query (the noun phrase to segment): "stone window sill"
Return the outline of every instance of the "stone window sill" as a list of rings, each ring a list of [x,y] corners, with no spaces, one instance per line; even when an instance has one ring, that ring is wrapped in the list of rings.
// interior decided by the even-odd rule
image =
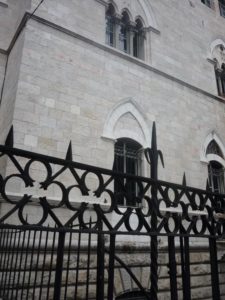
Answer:
[[[0,6],[4,7],[8,7],[7,0],[0,0]]]

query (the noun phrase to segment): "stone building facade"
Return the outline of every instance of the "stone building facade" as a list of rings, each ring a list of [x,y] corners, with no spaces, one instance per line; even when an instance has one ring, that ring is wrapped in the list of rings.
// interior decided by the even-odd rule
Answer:
[[[137,142],[141,149],[150,146],[152,123],[156,121],[158,136],[158,146],[164,154],[165,168],[161,168],[159,174],[160,179],[181,183],[185,171],[188,185],[205,188],[207,178],[211,176],[212,188],[224,190],[225,146],[225,105],[224,101],[225,91],[224,67],[225,61],[225,11],[223,1],[211,0],[165,0],[161,1],[147,0],[46,0],[37,8],[39,0],[0,0],[0,142],[3,143],[11,125],[14,125],[15,147],[64,158],[70,139],[74,150],[74,160],[80,162],[108,168],[113,168],[115,147],[118,140]],[[8,191],[16,195],[22,188],[13,181]],[[143,163],[138,174],[148,176],[149,172],[147,166]],[[2,166],[7,174],[10,170],[11,166],[4,162]],[[219,172],[219,176],[210,174],[210,168]],[[57,198],[57,192],[53,190],[51,195],[52,199]]]

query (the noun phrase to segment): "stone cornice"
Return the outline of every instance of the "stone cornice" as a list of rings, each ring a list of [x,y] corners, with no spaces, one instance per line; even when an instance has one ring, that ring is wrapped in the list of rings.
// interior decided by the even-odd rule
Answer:
[[[6,53],[9,54],[14,45],[16,41],[28,18],[30,18],[35,21],[49,27],[80,40],[93,46],[124,59],[157,74],[191,90],[201,94],[215,100],[225,104],[225,99],[195,86],[160,70],[155,68],[141,60],[131,56],[125,53],[114,48],[97,42],[59,25],[57,24],[35,15],[31,16],[31,14],[27,12],[24,16],[18,28]],[[2,50],[4,53],[6,51]]]

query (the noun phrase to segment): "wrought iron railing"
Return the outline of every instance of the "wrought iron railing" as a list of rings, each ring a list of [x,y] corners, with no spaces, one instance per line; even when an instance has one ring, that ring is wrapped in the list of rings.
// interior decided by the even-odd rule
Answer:
[[[72,154],[71,144],[65,160],[13,148],[7,144],[0,147],[1,157],[6,158],[15,172],[7,176],[0,175],[0,195],[10,206],[9,211],[0,217],[0,223],[6,222],[13,215],[17,214],[18,220],[22,225],[34,225],[43,226],[52,220],[57,227],[68,227],[75,223],[79,224],[83,229],[87,229],[85,215],[91,209],[96,221],[91,230],[95,231],[102,230],[106,232],[121,232],[162,235],[168,234],[181,235],[215,236],[222,237],[224,232],[222,215],[225,209],[225,195],[214,194],[209,190],[203,190],[187,186],[185,176],[181,185],[162,181],[157,179],[157,171],[158,157],[162,158],[162,154],[157,149],[156,143],[151,149],[144,150],[146,157],[151,167],[152,178],[148,178],[119,173],[109,170],[71,161]],[[118,197],[131,197],[128,189],[129,183],[134,183],[139,187],[135,202],[140,203],[139,207],[121,207],[117,202]],[[35,223],[33,218],[26,217],[26,207],[33,204],[38,204],[42,212],[40,219]],[[17,198],[6,189],[13,180],[20,181],[26,188],[17,191]],[[40,183],[33,179],[31,174],[35,163],[44,169]],[[70,217],[67,221],[61,220],[57,217],[57,212],[61,207],[70,211]],[[53,204],[48,192],[52,186],[58,189],[61,196]],[[108,217],[111,212],[117,215],[117,220],[114,224]],[[114,193],[114,185],[115,181],[120,187],[118,194]],[[62,177],[70,171],[70,182],[67,181],[68,177]],[[34,195],[39,193],[43,195],[35,199]],[[133,228],[133,216],[136,220],[136,226]],[[89,185],[90,181],[95,186],[93,190]],[[74,191],[79,195],[72,197]],[[39,188],[35,187],[39,183]]]
[[[0,296],[6,297],[19,293],[16,299],[33,299],[39,288],[38,296],[41,300],[45,268],[46,250],[40,264],[38,259],[35,266],[30,262],[27,270],[25,265],[27,258],[32,259],[25,250],[25,256],[20,259],[21,255],[20,248],[33,251],[35,239],[47,246],[47,234],[52,231],[55,235],[51,243],[50,268],[48,272],[52,272],[54,279],[46,283],[48,292],[52,291],[52,295],[45,298],[57,300],[67,299],[68,276],[73,276],[69,267],[65,267],[65,245],[69,242],[68,249],[71,249],[71,235],[76,235],[78,241],[76,269],[77,279],[80,271],[79,266],[79,254],[81,234],[87,234],[87,259],[85,295],[82,299],[90,300],[90,265],[92,244],[91,239],[94,234],[97,238],[96,255],[97,259],[96,272],[96,299],[101,300],[105,297],[110,300],[114,299],[114,270],[118,261],[125,268],[146,299],[158,299],[158,236],[167,236],[168,242],[171,299],[178,300],[176,251],[175,246],[175,238],[179,237],[182,272],[183,299],[191,300],[190,286],[189,237],[200,237],[209,239],[209,247],[211,268],[212,300],[220,299],[216,246],[216,239],[224,237],[225,202],[225,195],[216,194],[211,192],[208,187],[204,190],[187,186],[185,176],[181,185],[158,180],[158,159],[164,164],[162,152],[157,149],[156,131],[155,124],[153,127],[151,148],[145,149],[145,158],[150,165],[151,173],[150,178],[119,173],[109,170],[72,161],[72,148],[70,143],[65,159],[61,159],[13,148],[13,129],[9,134],[4,145],[0,147],[0,158],[7,161],[6,173],[2,172],[0,176],[0,195],[3,201],[0,212],[0,250],[5,254],[0,259]],[[145,290],[132,272],[116,255],[116,237],[122,235],[145,236],[150,240],[149,288]],[[121,207],[117,201],[123,196],[130,202],[129,183],[134,183],[138,188],[138,193],[132,196],[139,205],[135,207]],[[52,201],[54,195],[53,186],[58,190],[58,200]],[[76,297],[79,282],[75,282],[75,291],[72,297]],[[104,236],[108,236],[108,250],[105,248]],[[107,268],[103,258],[106,253],[108,257]],[[20,282],[23,271],[26,284]],[[120,188],[114,192],[115,181]],[[51,259],[55,259],[54,269],[51,265]],[[10,187],[14,190],[17,184],[16,192],[12,193]],[[105,274],[106,267],[108,271],[107,280]],[[23,235],[15,239],[15,234]],[[105,279],[107,283],[107,293],[105,289]],[[61,219],[62,209],[65,213]],[[37,248],[37,258],[40,252]],[[31,242],[30,247],[25,247]]]

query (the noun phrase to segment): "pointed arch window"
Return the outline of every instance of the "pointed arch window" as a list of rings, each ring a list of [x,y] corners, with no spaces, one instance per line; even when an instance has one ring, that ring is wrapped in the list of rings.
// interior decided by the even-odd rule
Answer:
[[[137,18],[136,23],[132,21],[128,12],[127,9],[124,9],[121,15],[116,13],[116,11],[112,3],[110,3],[106,12],[105,18],[106,22],[105,28],[106,38],[106,44],[112,47],[114,47],[128,54],[132,55],[137,58],[144,59],[144,54],[145,32],[143,23],[139,17]]]
[[[136,20],[136,25],[134,30],[133,45],[133,56],[139,58],[144,59],[144,29],[142,21],[139,19]]]
[[[130,20],[128,15],[127,12],[123,12],[122,17],[120,24],[119,41],[119,49],[124,52],[129,53],[130,53],[130,25],[129,27]]]
[[[115,171],[132,175],[140,175],[142,167],[142,148],[140,144],[133,140],[126,138],[119,138],[115,144],[114,159],[114,164],[113,169]],[[139,188],[134,180],[124,179],[122,180],[115,180],[114,186],[114,190],[117,200],[118,205],[123,206],[129,206],[136,207],[140,205],[137,201],[137,196],[139,192]]]
[[[223,63],[221,67],[222,68],[216,68],[215,70],[217,86],[218,91],[218,95],[223,96],[221,97],[225,97],[225,64]]]
[[[109,4],[109,6],[106,12],[106,44],[108,44],[110,46],[115,46],[115,30],[116,26],[115,19],[115,10],[112,4]]]
[[[211,160],[208,165],[208,177],[210,189],[213,191],[211,192],[220,193],[225,193],[224,174],[224,168],[221,163],[215,160]],[[206,154],[213,154],[222,158],[223,160],[223,155],[221,150],[215,140],[212,140],[209,144],[206,150]]]

